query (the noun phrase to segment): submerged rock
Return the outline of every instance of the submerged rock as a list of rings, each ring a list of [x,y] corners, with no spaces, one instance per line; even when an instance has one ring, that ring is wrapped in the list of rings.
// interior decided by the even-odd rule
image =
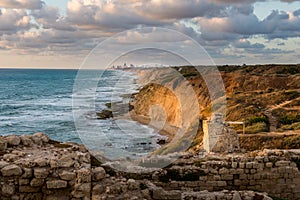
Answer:
[[[113,116],[113,114],[111,110],[104,110],[99,113],[97,113],[97,119],[106,119],[114,117]]]

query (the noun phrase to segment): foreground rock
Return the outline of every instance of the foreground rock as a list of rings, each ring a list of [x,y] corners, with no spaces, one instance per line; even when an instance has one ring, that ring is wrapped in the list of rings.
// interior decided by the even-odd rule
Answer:
[[[253,152],[245,154],[210,154],[203,158],[183,153],[177,161],[165,168],[142,174],[127,173],[114,170],[107,165],[103,165],[92,156],[83,145],[71,143],[59,143],[51,140],[45,135],[40,133],[30,136],[14,136],[9,138],[0,136],[0,140],[8,143],[0,157],[0,192],[1,200],[16,199],[22,200],[29,199],[42,200],[46,199],[57,200],[71,199],[75,200],[80,199],[137,199],[218,199],[223,200],[256,199],[269,200],[267,193],[271,196],[293,200],[300,199],[300,175],[299,171],[300,165],[300,150],[269,150]],[[152,162],[151,159],[144,162]],[[252,192],[261,191],[262,193]]]

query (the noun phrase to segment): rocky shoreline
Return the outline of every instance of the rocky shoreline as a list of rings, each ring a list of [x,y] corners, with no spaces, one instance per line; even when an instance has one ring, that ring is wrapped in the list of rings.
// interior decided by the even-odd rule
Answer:
[[[158,169],[150,173],[128,173],[115,170],[95,159],[85,146],[74,143],[61,143],[50,140],[46,134],[38,133],[32,135],[12,136],[0,136],[0,195],[3,200],[13,199],[17,200],[42,199],[52,200],[71,199],[75,200],[80,199],[137,199],[221,199],[237,199],[260,199],[267,200],[272,199],[267,195],[295,200],[300,198],[300,150],[272,150],[258,151],[241,154],[211,154],[201,157],[190,154],[184,154],[172,164],[162,169]]]

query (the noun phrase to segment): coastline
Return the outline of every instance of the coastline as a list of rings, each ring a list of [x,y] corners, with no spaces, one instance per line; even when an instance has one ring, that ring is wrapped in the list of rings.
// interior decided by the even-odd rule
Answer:
[[[137,92],[138,93],[132,94],[132,98],[134,99],[129,105],[130,108],[128,113],[127,114],[114,117],[116,119],[121,119],[132,120],[153,129],[161,135],[161,136],[166,137],[166,140],[164,140],[163,144],[167,144],[170,143],[180,128],[175,126],[174,126],[166,121],[165,122],[163,126],[161,128],[161,125],[156,125],[155,123],[151,123],[151,119],[148,115],[144,114],[143,115],[139,114],[137,114],[135,110],[136,106],[135,102],[136,103],[139,99],[139,95],[144,86],[142,88],[140,85],[140,87]],[[150,82],[151,70],[149,69],[130,69],[126,70],[121,70],[127,72],[131,72],[135,74],[137,78],[137,83],[141,84]]]

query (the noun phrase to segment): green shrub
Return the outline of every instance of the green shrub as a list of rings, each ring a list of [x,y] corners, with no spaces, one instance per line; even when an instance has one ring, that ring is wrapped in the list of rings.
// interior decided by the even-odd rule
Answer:
[[[112,103],[108,102],[110,103],[107,103],[105,104],[107,108],[111,109],[112,105]]]
[[[284,125],[288,125],[298,122],[300,122],[300,115],[298,114],[288,114],[290,115],[286,115],[280,118],[279,122]]]
[[[245,132],[248,134],[251,134],[263,132],[268,132],[269,130],[269,129],[266,123],[264,122],[260,122],[256,123],[252,125],[248,126],[245,128]]]
[[[275,72],[278,74],[289,74],[293,75],[299,73],[300,73],[300,69],[297,67],[285,67],[280,71]]]
[[[267,117],[253,117],[247,120],[246,121],[246,125],[250,125],[250,126],[257,123],[262,123],[260,122],[267,124],[269,124],[269,121]]]
[[[285,125],[280,128],[283,130],[300,130],[300,122],[296,122],[298,123],[294,123],[289,125]]]

